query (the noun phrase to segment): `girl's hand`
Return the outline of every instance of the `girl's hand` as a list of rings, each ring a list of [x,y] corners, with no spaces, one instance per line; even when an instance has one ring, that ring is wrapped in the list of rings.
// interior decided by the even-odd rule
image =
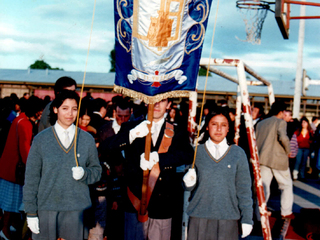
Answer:
[[[186,174],[184,175],[183,180],[186,186],[187,187],[191,187],[195,185],[197,180],[197,177],[196,172],[194,168],[190,168]]]

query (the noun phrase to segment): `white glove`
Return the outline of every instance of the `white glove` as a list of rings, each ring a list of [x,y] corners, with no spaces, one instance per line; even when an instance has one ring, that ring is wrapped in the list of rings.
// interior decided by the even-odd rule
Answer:
[[[197,180],[197,176],[196,173],[195,168],[190,168],[186,174],[184,175],[183,180],[185,184],[186,187],[191,187],[195,185]]]
[[[315,152],[312,152],[311,154],[311,158],[314,158],[315,156]]]
[[[85,173],[83,168],[81,167],[73,167],[72,170],[73,174],[73,178],[76,180],[80,180],[84,175],[84,173]]]
[[[155,151],[153,152],[151,152],[149,158],[150,158],[148,162],[145,158],[145,154],[143,153],[141,154],[140,159],[140,168],[145,171],[145,170],[149,169],[150,171],[154,165],[155,164],[158,162],[159,162],[159,156],[157,152]]]
[[[249,236],[253,228],[254,227],[250,224],[243,223],[242,225],[241,223],[242,229],[242,233],[241,238],[244,238],[248,236],[248,234]]]
[[[38,234],[40,233],[39,224],[39,218],[37,217],[27,217],[27,224],[29,228],[33,233]]]
[[[129,135],[130,143],[131,143],[137,138],[141,138],[146,136],[149,132],[148,124],[150,124],[150,122],[149,120],[145,120],[142,122],[134,128],[130,130]],[[151,132],[152,134],[155,130],[154,123],[151,128]]]

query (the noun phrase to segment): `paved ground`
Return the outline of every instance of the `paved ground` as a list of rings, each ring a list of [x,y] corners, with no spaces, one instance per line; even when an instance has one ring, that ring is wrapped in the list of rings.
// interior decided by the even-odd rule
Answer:
[[[297,180],[293,182],[294,188],[294,202],[293,211],[296,218],[291,221],[288,232],[285,238],[286,239],[298,240],[303,239],[307,239],[309,240],[314,239],[320,240],[320,180],[310,178],[303,181]],[[273,239],[282,239],[279,235],[279,228],[278,224],[281,218],[280,215],[280,192],[277,188],[277,185],[274,181],[272,185],[272,190],[271,197],[268,203],[268,207],[272,214],[270,218],[270,224],[272,228],[272,235]],[[260,240],[264,238],[261,235],[261,230],[260,223],[256,221],[255,225],[254,230],[250,236],[246,239],[253,240]]]

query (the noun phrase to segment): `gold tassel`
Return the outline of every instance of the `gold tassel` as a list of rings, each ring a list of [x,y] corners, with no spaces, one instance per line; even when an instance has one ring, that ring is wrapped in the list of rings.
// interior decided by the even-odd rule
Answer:
[[[114,86],[114,91],[116,92],[135,99],[139,99],[147,104],[154,104],[161,101],[162,100],[168,98],[187,97],[189,97],[190,91],[172,91],[160,94],[158,94],[154,96],[148,96],[142,93],[122,87],[115,85]]]

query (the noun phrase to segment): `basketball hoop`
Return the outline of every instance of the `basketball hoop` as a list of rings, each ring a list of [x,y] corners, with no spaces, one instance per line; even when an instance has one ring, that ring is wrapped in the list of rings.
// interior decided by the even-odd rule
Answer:
[[[245,41],[250,42],[253,44],[260,44],[261,42],[261,33],[263,25],[264,22],[267,15],[268,10],[272,11],[270,8],[270,4],[275,4],[273,3],[264,1],[254,0],[238,0],[236,3],[237,9],[238,7],[240,11],[243,15],[243,19],[245,23],[246,27],[246,36],[247,34],[246,40],[242,40]]]

